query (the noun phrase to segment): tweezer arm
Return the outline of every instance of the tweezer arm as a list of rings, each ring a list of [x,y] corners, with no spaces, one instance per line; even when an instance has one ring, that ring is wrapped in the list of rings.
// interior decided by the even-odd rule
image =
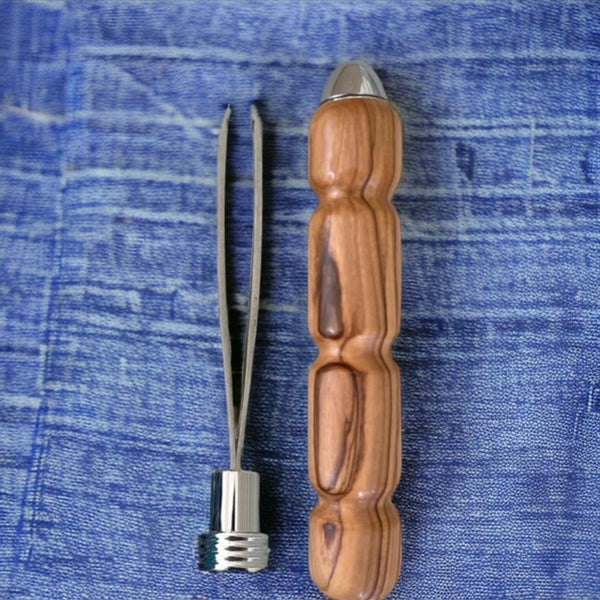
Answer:
[[[259,310],[263,219],[263,166],[262,162],[263,146],[263,129],[261,119],[254,104],[251,109],[253,144],[254,205],[253,210],[253,238],[251,256],[251,278],[250,283],[246,332],[242,370],[241,401],[238,423],[236,452],[235,461],[233,468],[240,469],[244,443],[250,393],[253,363]]]
[[[219,135],[218,148],[217,183],[217,266],[219,313],[222,348],[228,422],[230,451],[230,464],[234,464],[236,453],[235,440],[232,433],[235,429],[235,411],[233,395],[233,382],[231,360],[232,355],[227,298],[226,273],[226,251],[225,210],[227,142],[231,107],[228,106],[222,121]]]

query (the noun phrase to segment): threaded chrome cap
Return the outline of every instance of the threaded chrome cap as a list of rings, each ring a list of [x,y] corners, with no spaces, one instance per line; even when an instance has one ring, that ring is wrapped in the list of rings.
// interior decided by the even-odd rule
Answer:
[[[269,551],[267,534],[258,533],[249,534],[236,532],[234,533],[210,533],[201,535],[199,543],[200,551],[200,569],[208,571],[226,571],[234,569],[244,570],[251,573],[267,568]]]
[[[260,485],[258,473],[250,471],[215,471],[212,476],[211,499],[211,531],[199,537],[199,569],[210,571],[224,571],[235,569],[257,572],[267,567],[269,554],[268,535],[260,533],[259,516],[259,491]]]

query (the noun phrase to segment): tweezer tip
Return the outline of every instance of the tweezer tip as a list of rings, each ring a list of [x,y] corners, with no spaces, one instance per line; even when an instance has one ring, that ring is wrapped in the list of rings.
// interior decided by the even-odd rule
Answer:
[[[259,132],[259,135],[262,135],[262,120],[260,116],[257,108],[255,104],[251,104],[251,120],[252,128],[253,132]]]
[[[255,104],[251,104],[251,117],[252,123],[259,122],[261,122],[261,118],[259,114],[258,109]]]

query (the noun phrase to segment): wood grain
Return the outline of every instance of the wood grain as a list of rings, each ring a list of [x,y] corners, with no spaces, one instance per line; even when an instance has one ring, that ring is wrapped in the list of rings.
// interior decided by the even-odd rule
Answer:
[[[356,97],[325,102],[313,117],[309,137],[309,180],[320,201],[309,226],[309,329],[320,352],[309,376],[309,477],[320,498],[310,518],[310,567],[312,578],[325,595],[335,600],[382,599],[392,590],[399,576],[401,561],[401,522],[391,497],[400,479],[401,453],[400,371],[390,352],[400,327],[400,222],[391,200],[401,174],[401,120],[390,102],[373,98]]]

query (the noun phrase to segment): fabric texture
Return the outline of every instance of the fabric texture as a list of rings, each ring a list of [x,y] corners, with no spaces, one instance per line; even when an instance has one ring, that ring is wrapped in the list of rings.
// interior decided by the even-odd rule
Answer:
[[[8,600],[288,600],[321,598],[307,568],[307,522],[316,498],[307,478],[307,373],[316,353],[307,330],[307,224],[317,202],[306,180],[307,130],[330,72],[342,61],[362,58],[374,67],[404,120],[404,176],[394,201],[401,216],[403,239],[403,329],[393,351],[403,371],[403,477],[394,499],[403,517],[404,571],[390,599],[418,600],[594,600],[600,598],[600,82],[600,3],[591,2],[248,2],[132,1],[80,2],[0,1],[0,389],[0,598]],[[265,125],[265,193],[262,297],[245,462],[262,476],[262,528],[271,538],[270,569],[257,574],[204,574],[196,569],[196,536],[208,528],[211,472],[229,465],[217,298],[215,177],[218,127],[227,103],[233,107],[229,168],[229,269],[235,345],[240,344],[246,306],[252,219],[252,160],[250,104],[258,105]]]

